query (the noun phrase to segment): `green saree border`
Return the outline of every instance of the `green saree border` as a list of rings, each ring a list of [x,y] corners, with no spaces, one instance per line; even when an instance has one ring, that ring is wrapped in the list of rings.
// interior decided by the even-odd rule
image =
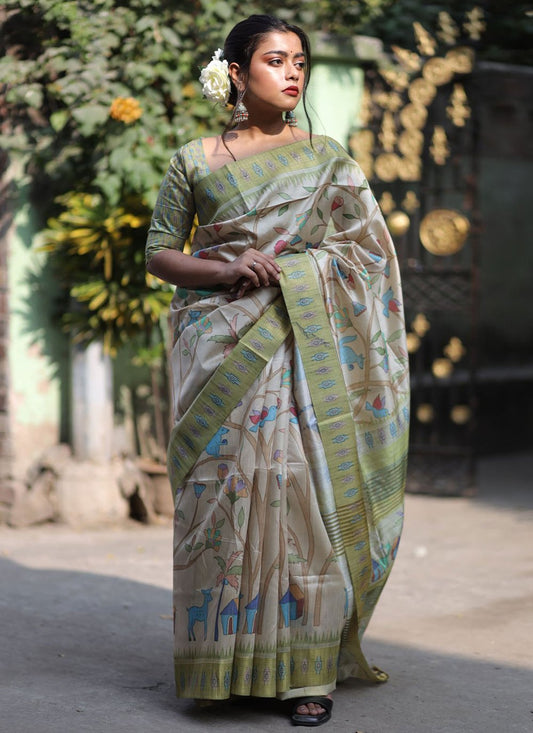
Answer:
[[[353,165],[353,160],[343,148],[334,140],[327,136],[315,135],[310,142],[307,137],[301,140],[294,141],[263,151],[259,153],[229,162],[204,176],[196,184],[196,203],[207,223],[234,217],[236,206],[242,214],[243,203],[251,208],[247,215],[255,215],[255,204],[258,191],[264,191],[273,186],[277,190],[280,179],[286,179],[288,184],[294,183],[294,177],[315,178],[314,173],[318,170],[322,170],[325,162],[331,165],[343,158]],[[202,146],[202,155],[205,157]]]
[[[379,670],[370,667],[361,649],[358,632],[358,620],[368,614],[366,600],[372,577],[372,567],[366,505],[359,466],[355,425],[340,361],[333,338],[323,297],[311,259],[305,252],[278,260],[282,266],[281,288],[300,352],[318,425],[335,498],[336,512],[322,514],[334,551],[346,558],[354,589],[355,611],[344,634],[362,671],[368,679],[379,682],[387,678]]]
[[[253,645],[249,650],[239,644],[225,656],[205,654],[194,659],[178,655],[174,657],[176,686],[178,697],[225,699],[231,694],[260,697],[290,697],[294,688],[326,687],[333,690],[337,675],[337,661],[339,650],[340,638],[335,638],[328,643],[314,644],[309,640],[305,646],[293,645],[276,649],[263,649]]]
[[[217,430],[212,427],[222,424],[242,397],[250,388],[290,332],[291,326],[280,295],[248,331],[217,368],[209,380],[172,431],[167,452],[167,467],[172,490],[176,492]]]

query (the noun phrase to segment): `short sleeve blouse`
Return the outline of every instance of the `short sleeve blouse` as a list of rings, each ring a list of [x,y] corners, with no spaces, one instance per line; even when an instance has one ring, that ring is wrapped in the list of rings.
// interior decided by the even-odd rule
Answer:
[[[196,211],[194,196],[194,189],[196,182],[210,173],[204,153],[201,139],[197,139],[181,147],[172,158],[161,185],[154,209],[148,234],[145,253],[147,264],[156,252],[168,249],[182,249],[190,234]]]

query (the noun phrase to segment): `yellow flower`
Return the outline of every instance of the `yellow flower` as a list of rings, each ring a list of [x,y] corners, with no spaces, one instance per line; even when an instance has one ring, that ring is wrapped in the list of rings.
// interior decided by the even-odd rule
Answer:
[[[138,101],[132,97],[117,97],[112,102],[109,113],[112,118],[123,122],[126,124],[132,123],[141,117],[142,113],[142,109]]]
[[[192,98],[196,96],[196,90],[195,86],[191,83],[187,83],[182,89],[182,93],[183,97],[188,98]]]

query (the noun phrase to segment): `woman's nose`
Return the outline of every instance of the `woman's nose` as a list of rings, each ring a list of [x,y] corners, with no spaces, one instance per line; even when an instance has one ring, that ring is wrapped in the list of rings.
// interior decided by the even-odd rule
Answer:
[[[286,73],[286,78],[298,80],[299,76],[299,69],[291,64],[289,64]]]

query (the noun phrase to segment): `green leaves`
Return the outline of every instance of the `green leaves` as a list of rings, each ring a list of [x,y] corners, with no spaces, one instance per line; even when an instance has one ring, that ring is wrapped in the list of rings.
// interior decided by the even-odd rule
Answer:
[[[144,266],[144,246],[150,214],[149,209],[137,198],[126,199],[121,207],[111,207],[105,198],[97,194],[69,194],[58,199],[63,209],[59,215],[49,220],[48,229],[43,232],[42,250],[48,252],[57,271],[59,280],[77,306],[63,317],[64,328],[71,333],[75,342],[88,342],[100,338],[109,352],[114,353],[123,345],[139,334],[149,335],[167,313],[172,294],[171,288],[146,273]]]
[[[109,117],[109,106],[98,104],[85,104],[73,110],[72,115],[73,119],[77,122],[78,129],[82,136],[87,137],[95,134],[107,121]]]
[[[78,0],[60,3],[49,0],[35,0],[31,2],[6,2],[7,15],[0,27],[4,32],[7,53],[0,61],[0,77],[5,85],[5,138],[7,150],[14,156],[35,148],[35,140],[40,140],[40,153],[28,164],[44,210],[53,209],[55,196],[73,190],[98,190],[116,205],[123,196],[138,195],[153,206],[155,194],[173,153],[180,143],[221,126],[224,116],[201,98],[197,80],[198,70],[212,54],[213,48],[220,44],[220,26],[211,26],[209,32],[194,20],[199,9],[177,8],[174,4],[143,0],[126,4],[117,0],[97,0],[89,4]],[[109,113],[113,100],[132,97],[143,111],[138,121],[122,122],[110,118]],[[56,159],[63,149],[81,144],[82,152],[76,165],[57,165]],[[205,15],[221,17],[233,15],[233,5],[208,3]],[[131,128],[136,128],[138,134],[131,136]]]

